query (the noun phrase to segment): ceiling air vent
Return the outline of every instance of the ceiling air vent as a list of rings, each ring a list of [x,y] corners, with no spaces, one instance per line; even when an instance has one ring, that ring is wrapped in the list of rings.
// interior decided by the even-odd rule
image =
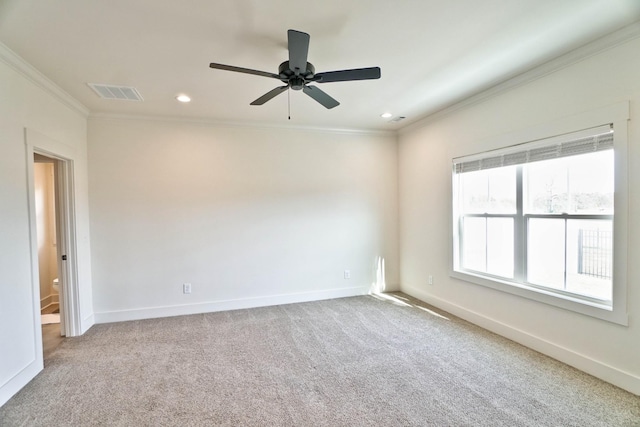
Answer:
[[[392,122],[398,122],[403,120],[407,117],[403,116],[397,116],[393,118],[389,121]]]
[[[92,88],[102,99],[120,100],[143,101],[143,99],[139,92],[135,88],[131,87],[102,84],[88,83],[88,86]]]

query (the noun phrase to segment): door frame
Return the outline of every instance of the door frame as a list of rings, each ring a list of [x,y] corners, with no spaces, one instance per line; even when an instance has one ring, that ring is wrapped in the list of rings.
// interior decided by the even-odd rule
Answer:
[[[74,159],[76,155],[74,148],[56,141],[31,129],[25,128],[25,136],[29,206],[30,243],[32,263],[32,291],[36,326],[40,324],[40,294],[38,264],[38,252],[36,224],[35,203],[34,154],[38,154],[55,160],[56,212],[56,237],[58,249],[58,259],[60,287],[60,303],[63,308],[61,312],[61,333],[68,337],[77,336],[82,333],[81,328],[77,259],[77,246],[75,204],[74,165]],[[42,335],[37,327],[36,336],[37,348],[42,349]],[[66,261],[61,260],[63,255],[66,255]]]

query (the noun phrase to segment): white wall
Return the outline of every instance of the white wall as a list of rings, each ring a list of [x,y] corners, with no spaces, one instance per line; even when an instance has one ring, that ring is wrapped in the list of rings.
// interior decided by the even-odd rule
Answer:
[[[402,290],[515,340],[523,343],[636,393],[640,393],[640,285],[640,228],[634,220],[640,205],[640,74],[640,39],[635,39],[492,97],[425,122],[400,135],[399,149],[400,225]],[[629,181],[628,272],[628,300],[629,326],[625,327],[455,279],[449,277],[451,226],[450,216],[451,196],[451,157],[480,152],[492,148],[492,138],[534,127],[566,117],[630,100],[631,112],[628,154]],[[429,287],[426,279],[431,273],[435,283]]]
[[[385,260],[387,289],[398,285],[397,210],[397,147],[395,135],[366,133],[226,127],[211,124],[153,120],[98,117],[89,119],[89,164],[94,306],[98,322],[165,316],[360,294],[368,291],[376,280],[378,257]],[[182,294],[182,283],[192,283],[192,295]],[[343,272],[350,269],[351,279],[345,280]]]
[[[0,43],[0,289],[0,405],[30,380],[42,367],[41,327],[39,321],[39,292],[37,260],[32,259],[27,182],[28,164],[34,158],[28,159],[25,141],[25,128],[47,138],[52,144],[65,147],[68,152],[72,152],[75,169],[75,194],[78,243],[78,277],[80,288],[80,310],[83,320],[82,331],[91,327],[91,276],[90,269],[86,147],[86,119],[79,105],[74,107],[74,102],[55,95],[57,88]]]

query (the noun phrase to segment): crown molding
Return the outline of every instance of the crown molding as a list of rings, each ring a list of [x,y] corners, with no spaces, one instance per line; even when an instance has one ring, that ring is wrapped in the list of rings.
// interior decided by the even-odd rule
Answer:
[[[89,116],[89,109],[62,89],[34,67],[23,59],[0,41],[0,61],[5,64],[25,78],[52,96],[57,100],[69,108],[86,118]]]
[[[186,124],[215,127],[236,128],[241,128],[255,130],[266,130],[299,131],[336,134],[395,137],[398,131],[392,130],[379,130],[346,128],[324,127],[318,127],[298,125],[291,125],[273,124],[258,122],[250,122],[228,121],[205,118],[197,118],[174,116],[165,116],[122,114],[102,112],[91,113],[88,117],[89,120],[115,120],[140,121],[170,123]]]
[[[446,107],[438,110],[422,118],[399,129],[397,134],[401,135],[419,129],[456,111],[472,105],[480,103],[515,88],[522,86],[593,56],[640,37],[640,20],[633,24],[629,25],[555,58],[516,76],[508,79],[478,93]]]

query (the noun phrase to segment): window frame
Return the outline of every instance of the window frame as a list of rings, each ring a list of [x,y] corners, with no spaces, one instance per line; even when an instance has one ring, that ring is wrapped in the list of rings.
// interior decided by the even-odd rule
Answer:
[[[588,129],[603,125],[612,124],[614,129],[614,181],[615,185],[613,231],[613,263],[612,296],[611,305],[603,303],[599,300],[586,297],[579,297],[526,283],[523,271],[514,271],[514,281],[484,273],[477,274],[468,270],[460,270],[459,261],[460,239],[457,222],[463,217],[457,213],[458,203],[455,182],[456,177],[455,168],[452,173],[450,194],[452,195],[450,216],[452,235],[450,251],[450,276],[454,278],[582,314],[622,325],[628,325],[627,302],[627,256],[628,204],[627,149],[629,110],[629,102],[623,102],[522,131],[504,135],[487,140],[480,144],[485,149],[476,156],[483,157],[489,157],[492,151],[506,151],[516,143],[532,144],[523,141],[539,141],[574,132],[581,129]],[[527,227],[529,217],[547,216],[559,219],[575,216],[579,219],[587,219],[588,215],[554,214],[529,214],[519,211],[515,214],[470,214],[470,216],[489,217],[515,217],[514,232],[518,233],[518,227]],[[526,233],[522,233],[525,239],[515,246],[515,257],[525,257]],[[473,158],[477,155],[461,154],[452,156],[452,166],[462,158]],[[596,219],[610,215],[590,215]],[[522,182],[522,175],[519,171],[518,181]],[[523,203],[518,203],[518,210],[522,209]]]

